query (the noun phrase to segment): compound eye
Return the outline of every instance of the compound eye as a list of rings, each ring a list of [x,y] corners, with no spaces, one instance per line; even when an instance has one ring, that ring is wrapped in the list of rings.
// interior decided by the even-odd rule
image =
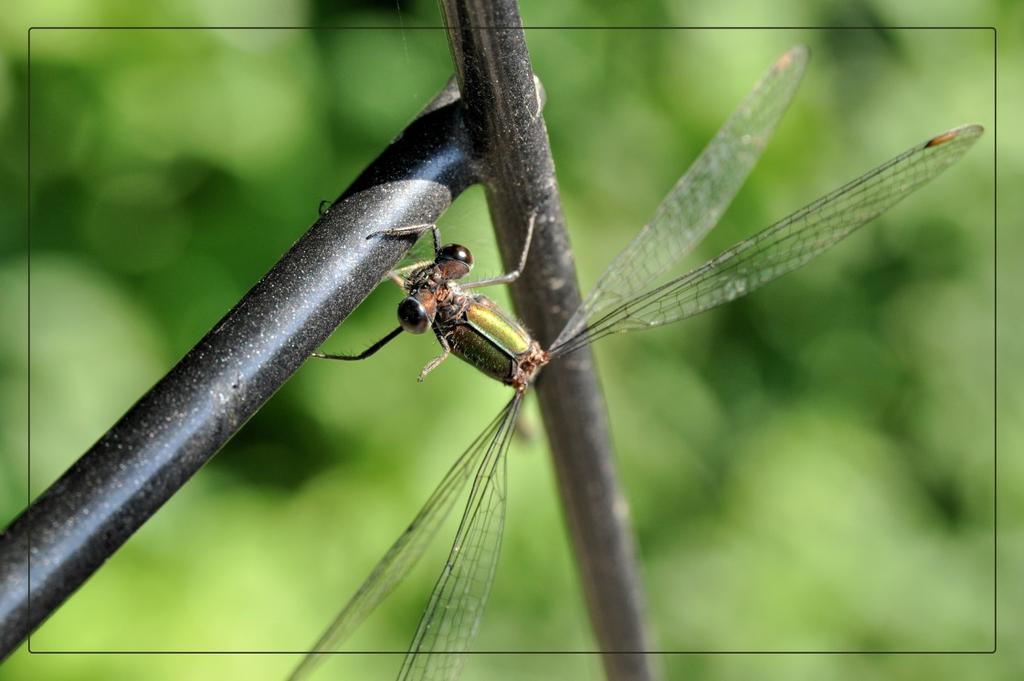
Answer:
[[[442,247],[438,255],[438,259],[453,260],[461,262],[471,268],[473,264],[473,257],[468,248],[458,244],[449,244]]]
[[[415,334],[420,334],[426,331],[430,323],[429,317],[426,309],[422,302],[414,297],[407,297],[399,304],[398,311],[398,315],[401,327],[407,332]]]

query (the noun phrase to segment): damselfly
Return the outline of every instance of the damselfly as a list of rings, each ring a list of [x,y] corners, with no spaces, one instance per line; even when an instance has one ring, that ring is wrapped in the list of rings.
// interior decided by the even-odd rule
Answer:
[[[915,146],[681,276],[669,277],[670,271],[716,223],[748,175],[795,92],[807,62],[807,49],[797,46],[783,55],[755,87],[661,204],[654,218],[612,262],[591,292],[550,347],[543,349],[520,324],[486,297],[468,292],[475,287],[512,282],[526,265],[534,223],[530,219],[518,268],[502,277],[460,284],[456,281],[470,273],[474,259],[467,248],[454,244],[443,246],[435,225],[416,225],[381,235],[405,235],[431,231],[434,239],[434,260],[391,275],[408,294],[398,307],[400,326],[359,356],[316,354],[325,358],[360,359],[370,356],[403,331],[420,333],[432,328],[442,347],[442,354],[424,368],[420,379],[452,353],[516,390],[511,400],[454,464],[413,521],[397,540],[292,675],[293,680],[306,675],[322,652],[334,650],[392,590],[415,564],[471,479],[471,488],[449,557],[433,590],[399,674],[399,679],[455,679],[478,626],[495,572],[504,521],[506,454],[524,394],[544,365],[609,334],[652,327],[684,319],[737,298],[801,266],[938,175],[974,145],[983,131],[977,124],[955,128]]]

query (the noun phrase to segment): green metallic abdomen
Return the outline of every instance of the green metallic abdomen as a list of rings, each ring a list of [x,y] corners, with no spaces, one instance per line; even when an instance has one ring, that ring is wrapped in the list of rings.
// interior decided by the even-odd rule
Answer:
[[[514,373],[517,356],[529,350],[531,338],[518,322],[508,316],[491,301],[481,296],[467,308],[464,323],[457,326],[451,331],[448,340],[453,353],[489,376],[504,383],[509,381]]]
[[[500,349],[470,326],[463,325],[455,328],[448,339],[451,349],[454,354],[494,379],[505,382],[512,376],[514,365],[513,357]]]
[[[472,327],[496,345],[513,355],[521,354],[529,348],[531,339],[527,332],[521,327],[517,321],[507,315],[490,300],[480,296],[479,300],[468,307],[466,314],[466,319]]]

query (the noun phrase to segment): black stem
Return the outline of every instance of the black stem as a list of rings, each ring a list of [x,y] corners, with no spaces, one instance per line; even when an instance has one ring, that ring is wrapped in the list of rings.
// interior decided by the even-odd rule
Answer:
[[[540,101],[515,0],[440,0],[465,107],[466,122],[477,154],[483,161],[484,180],[490,210],[505,263],[511,267],[520,254],[529,218],[536,216],[535,234],[528,265],[511,289],[518,312],[544,346],[552,342],[580,302],[574,266],[561,207],[547,133],[540,111]],[[614,681],[645,681],[652,677],[649,658],[641,653],[649,648],[643,615],[644,607],[626,504],[617,480],[602,392],[595,376],[589,348],[546,366],[537,388],[591,620],[601,650],[607,678]]]
[[[250,291],[163,379],[143,397],[88,451],[0,535],[0,660],[5,657],[73,592],[167,500],[246,422],[395,266],[416,238],[365,238],[368,233],[414,224],[433,223],[475,178],[457,89],[452,81]]]

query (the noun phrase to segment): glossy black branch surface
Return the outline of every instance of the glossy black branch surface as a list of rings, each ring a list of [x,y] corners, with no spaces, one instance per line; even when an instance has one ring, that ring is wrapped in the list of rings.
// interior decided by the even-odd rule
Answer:
[[[365,238],[370,232],[435,221],[475,178],[456,85],[452,81],[218,324],[65,473],[30,505],[0,536],[0,660],[7,655],[98,568],[217,451],[294,372],[375,287],[408,250],[415,238]]]

